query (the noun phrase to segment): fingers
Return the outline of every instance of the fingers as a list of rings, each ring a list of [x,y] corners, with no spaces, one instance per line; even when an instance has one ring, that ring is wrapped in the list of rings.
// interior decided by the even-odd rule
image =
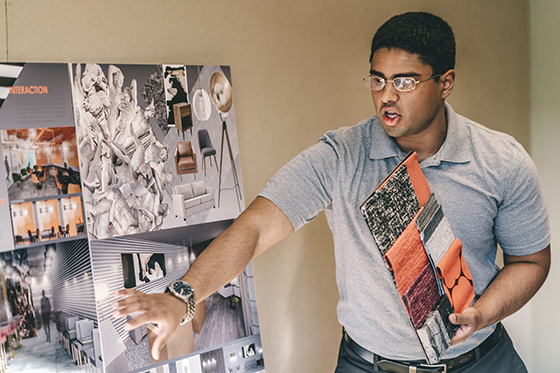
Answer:
[[[114,296],[117,297],[131,296],[134,295],[143,294],[143,293],[135,289],[122,289],[114,292]]]
[[[144,324],[150,323],[153,317],[151,313],[145,313],[141,315],[140,315],[123,325],[123,328],[128,331],[132,330]]]
[[[464,341],[473,333],[475,329],[472,327],[465,325],[461,325],[458,329],[455,334],[451,340],[451,345],[454,345],[460,343]]]
[[[167,342],[170,337],[173,333],[175,329],[166,328],[162,328],[159,335],[156,338],[153,344],[152,349],[152,355],[155,360],[159,360],[160,356],[160,353],[163,347]]]
[[[136,328],[144,324],[151,323],[157,324],[160,329],[160,333],[156,338],[152,347],[152,355],[157,361],[160,357],[160,351],[177,328],[185,312],[185,303],[181,300],[169,294],[145,294],[137,290],[131,289],[125,289],[114,292],[114,296],[123,298],[112,303],[111,307],[115,309],[112,317],[119,318],[135,313],[140,314],[124,325],[123,328],[128,331]]]
[[[468,307],[461,313],[456,313],[450,314],[448,319],[451,323],[455,325],[459,325],[458,329],[451,341],[453,345],[465,341],[474,331],[478,329],[479,321],[481,316],[479,311],[472,307]]]
[[[127,290],[122,290],[115,292],[115,296],[124,296],[124,298],[112,303],[111,307],[117,310],[113,313],[113,317],[118,318],[123,317],[130,314],[134,312],[145,312],[146,308],[150,309],[150,302],[146,300],[146,296],[142,293],[132,289]]]
[[[476,321],[473,314],[468,314],[454,313],[449,316],[449,320],[452,324],[459,325],[468,324],[466,325],[474,324]]]

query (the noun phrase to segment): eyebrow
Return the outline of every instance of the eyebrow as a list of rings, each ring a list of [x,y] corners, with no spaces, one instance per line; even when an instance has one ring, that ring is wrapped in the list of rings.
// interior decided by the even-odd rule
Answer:
[[[406,72],[404,73],[399,73],[392,76],[392,79],[400,77],[417,77],[421,76],[421,74],[414,72]],[[375,75],[381,77],[385,79],[386,78],[384,74],[380,72],[373,69],[372,69],[368,72],[370,72],[370,75]]]

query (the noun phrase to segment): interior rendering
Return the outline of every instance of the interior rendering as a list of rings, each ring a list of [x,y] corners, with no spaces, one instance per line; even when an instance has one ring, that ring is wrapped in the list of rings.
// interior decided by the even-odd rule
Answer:
[[[154,338],[160,332],[156,325],[149,324],[127,332],[123,326],[130,318],[116,319],[102,316],[100,327],[105,368],[106,373],[125,372],[181,360],[185,356],[197,355],[220,346],[225,347],[249,338],[260,345],[260,330],[257,315],[252,267],[250,265],[236,278],[198,305],[194,320],[181,327],[167,344],[159,360],[154,360],[149,351]],[[95,278],[98,314],[109,316],[112,312],[111,304],[116,300],[112,294],[123,287],[136,289],[146,293],[163,292],[172,279],[180,278],[217,235],[232,224],[231,220],[196,225],[131,236],[92,241],[91,245],[93,273]],[[257,366],[263,366],[264,362],[257,362],[258,355],[256,350],[249,355],[239,357],[237,363],[244,361],[251,368],[246,372],[257,371]]]
[[[81,186],[74,127],[58,127],[56,128],[39,128],[4,130],[0,131],[2,150],[4,157],[4,168],[12,216],[13,233],[16,246],[25,247],[37,245],[41,242],[71,238],[85,233],[81,197]]]
[[[94,371],[97,367],[102,371],[101,348],[99,338],[93,281],[88,242],[83,238],[59,242],[45,243],[31,247],[0,253],[0,329],[1,333],[0,360],[4,371],[25,372],[41,371],[41,369],[50,369],[57,372],[69,372]]]

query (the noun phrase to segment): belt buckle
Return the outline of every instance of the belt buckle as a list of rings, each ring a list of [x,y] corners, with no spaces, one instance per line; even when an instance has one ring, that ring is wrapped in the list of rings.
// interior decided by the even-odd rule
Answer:
[[[447,373],[447,365],[445,364],[431,364],[429,365],[421,364],[417,366],[419,367],[428,368],[440,368],[444,369],[440,372],[443,373]]]

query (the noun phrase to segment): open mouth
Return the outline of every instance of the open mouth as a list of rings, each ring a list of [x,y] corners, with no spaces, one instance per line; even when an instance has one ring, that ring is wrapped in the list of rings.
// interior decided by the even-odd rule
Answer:
[[[390,109],[384,109],[382,115],[383,113],[383,118],[386,124],[392,126],[390,125],[395,125],[398,123],[401,116],[398,112]]]

